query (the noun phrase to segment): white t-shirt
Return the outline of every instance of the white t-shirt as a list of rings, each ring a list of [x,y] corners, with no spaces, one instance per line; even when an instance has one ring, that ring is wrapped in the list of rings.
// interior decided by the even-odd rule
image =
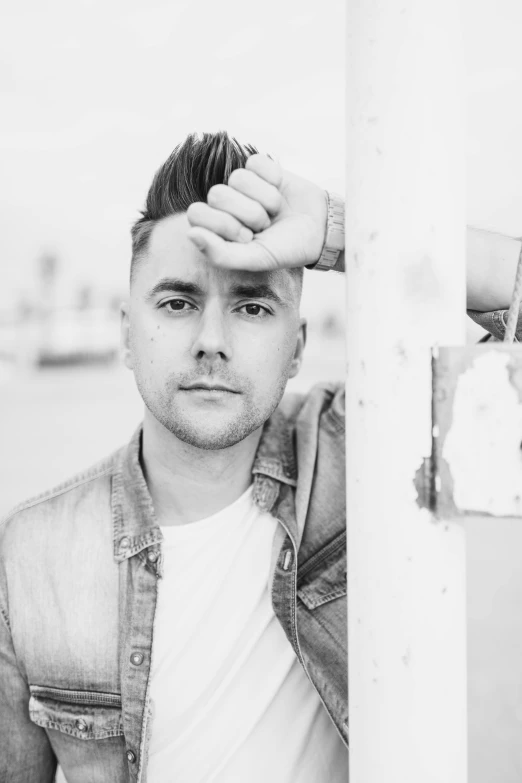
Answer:
[[[181,526],[163,527],[164,576],[158,582],[158,600],[153,638],[151,691],[152,720],[147,779],[152,783],[346,783],[348,772],[347,751],[313,687],[299,663],[271,607],[268,585],[271,551],[277,520],[253,504],[252,487],[230,506],[209,518]]]

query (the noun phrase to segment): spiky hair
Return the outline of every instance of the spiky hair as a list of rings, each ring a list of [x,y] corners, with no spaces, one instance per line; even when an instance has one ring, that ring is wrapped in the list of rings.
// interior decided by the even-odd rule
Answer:
[[[185,140],[177,146],[155,174],[147,195],[145,207],[141,212],[141,216],[131,228],[132,248],[131,279],[136,260],[146,251],[151,232],[156,222],[171,215],[185,212],[193,202],[206,202],[209,189],[216,184],[226,184],[232,171],[238,168],[243,168],[249,156],[258,152],[256,148],[249,144],[242,145],[225,131],[215,133],[189,134]]]

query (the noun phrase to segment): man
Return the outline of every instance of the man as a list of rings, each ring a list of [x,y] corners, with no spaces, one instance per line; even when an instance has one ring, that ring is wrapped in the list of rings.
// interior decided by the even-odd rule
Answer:
[[[122,312],[123,359],[133,371],[145,405],[144,421],[128,445],[92,469],[16,509],[1,526],[0,589],[0,782],[18,783],[51,782],[58,762],[70,783],[107,781],[253,783],[334,783],[347,780],[346,540],[344,490],[344,421],[342,389],[327,384],[281,402],[287,380],[298,372],[305,343],[305,324],[298,311],[304,265],[343,269],[341,207],[335,197],[280,168],[274,161],[220,133],[188,137],[154,176],[143,215],[134,226],[130,297]]]
[[[347,780],[346,589],[346,545],[344,491],[344,420],[342,390],[325,384],[279,405],[287,379],[298,372],[305,341],[305,326],[298,313],[302,266],[343,269],[341,210],[333,197],[222,134],[189,137],[161,168],[150,189],[143,217],[134,225],[130,299],[122,318],[124,360],[133,370],[146,407],[144,421],[129,446],[64,485],[20,506],[1,526],[0,575],[0,782],[27,783],[52,781],[58,761],[70,783],[132,781],[317,783]],[[505,283],[490,302],[485,297],[491,272],[486,251],[478,249],[468,282],[468,305],[476,310],[507,306],[516,258],[506,259]]]

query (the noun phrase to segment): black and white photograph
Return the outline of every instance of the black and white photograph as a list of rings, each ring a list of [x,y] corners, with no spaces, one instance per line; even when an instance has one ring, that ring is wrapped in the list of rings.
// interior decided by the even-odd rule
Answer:
[[[522,238],[520,4],[441,0],[289,0],[259,4],[77,0],[28,3],[4,7],[0,32],[0,187],[2,278],[0,305],[0,783],[519,783],[522,779]]]
[[[344,394],[345,363],[344,228],[344,8],[335,0],[327,11],[311,3],[266,4],[256,12],[241,5],[59,3],[7,11],[3,34],[5,127],[1,133],[4,283],[0,307],[1,466],[0,781],[14,783],[297,781],[343,783],[348,777],[348,746]]]

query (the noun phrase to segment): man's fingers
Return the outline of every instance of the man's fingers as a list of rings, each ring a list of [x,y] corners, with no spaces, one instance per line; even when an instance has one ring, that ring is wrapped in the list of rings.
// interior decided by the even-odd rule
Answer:
[[[277,214],[281,208],[282,198],[280,191],[273,185],[268,182],[252,171],[242,168],[238,168],[233,171],[228,180],[228,185],[244,195],[260,203],[267,213],[272,216]]]
[[[283,179],[283,171],[280,165],[266,155],[260,154],[253,154],[247,160],[245,166],[246,170],[249,170],[256,174],[270,184],[278,188],[281,186]]]
[[[217,210],[221,210],[227,212],[253,231],[257,233],[262,231],[269,227],[271,223],[269,215],[260,203],[246,196],[233,188],[223,184],[218,184],[211,187],[206,198],[209,206]]]
[[[253,232],[230,214],[221,210],[215,209],[208,205],[202,202],[197,202],[190,205],[187,210],[187,217],[191,226],[205,228],[215,233],[225,240],[241,242],[250,242],[253,237]]]
[[[204,255],[209,262],[215,266],[225,269],[239,269],[251,271],[267,271],[277,268],[277,263],[270,253],[260,244],[254,241],[246,244],[226,241],[208,229],[199,227],[189,228],[188,235],[189,239],[193,242]]]

